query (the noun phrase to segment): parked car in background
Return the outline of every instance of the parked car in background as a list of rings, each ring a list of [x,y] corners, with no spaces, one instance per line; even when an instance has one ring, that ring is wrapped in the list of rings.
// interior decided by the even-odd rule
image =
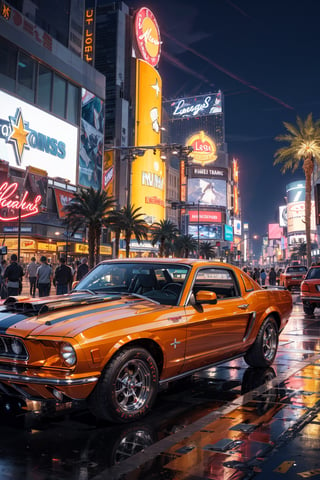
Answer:
[[[143,416],[151,409],[161,385],[224,361],[242,356],[249,365],[257,367],[271,366],[277,351],[279,334],[287,324],[292,308],[292,297],[289,291],[278,287],[262,288],[244,272],[233,265],[192,259],[152,259],[111,260],[100,263],[83,278],[70,294],[43,298],[9,297],[0,308],[0,388],[9,395],[37,400],[55,400],[61,403],[85,399],[96,418],[122,422],[133,421]]]
[[[279,283],[281,287],[282,285],[289,290],[300,290],[300,286],[303,279],[304,279],[307,272],[307,267],[303,265],[288,265],[282,273],[281,271]]]
[[[315,308],[320,307],[320,265],[310,267],[305,278],[301,284],[300,290],[301,298],[303,305],[304,312],[309,315],[313,315]]]

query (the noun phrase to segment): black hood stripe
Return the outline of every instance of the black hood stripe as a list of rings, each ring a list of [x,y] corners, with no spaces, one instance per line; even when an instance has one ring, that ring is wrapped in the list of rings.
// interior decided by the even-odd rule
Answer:
[[[26,315],[22,314],[11,313],[11,314],[0,313],[0,332],[1,334],[5,334],[8,328],[12,327],[13,325],[22,321],[26,319],[27,317]]]
[[[86,310],[82,312],[79,312],[61,317],[54,320],[50,320],[45,323],[47,325],[53,325],[57,323],[72,319],[89,315],[102,312],[108,310],[110,310],[118,308],[122,308],[128,306],[129,302],[126,302],[126,303],[118,305],[112,305],[107,307],[105,306],[103,307],[90,310]]]

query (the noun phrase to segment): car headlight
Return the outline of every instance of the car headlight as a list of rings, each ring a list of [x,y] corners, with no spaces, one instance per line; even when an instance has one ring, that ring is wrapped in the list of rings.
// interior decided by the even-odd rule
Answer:
[[[15,355],[21,355],[24,350],[23,344],[22,344],[20,340],[16,339],[13,339],[10,346],[12,351]]]
[[[76,364],[76,360],[77,360],[75,351],[71,344],[67,343],[62,343],[60,347],[60,355],[63,360],[68,366],[72,366]]]

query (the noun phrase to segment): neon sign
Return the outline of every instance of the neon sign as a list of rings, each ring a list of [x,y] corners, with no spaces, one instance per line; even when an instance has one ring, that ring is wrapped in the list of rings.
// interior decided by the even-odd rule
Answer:
[[[143,7],[138,10],[135,19],[135,35],[138,47],[141,55],[143,59],[149,63],[150,65],[155,66],[158,64],[160,56],[161,44],[159,27],[155,17],[151,11],[147,7]]]
[[[216,153],[217,152],[217,148],[214,141],[202,131],[190,137],[187,141],[187,146],[193,146],[192,157],[192,163],[198,163],[203,166],[210,163],[214,162],[218,157]]]
[[[94,26],[95,22],[94,15],[94,9],[85,9],[85,20],[84,43],[84,47],[83,56],[85,61],[90,64],[93,64],[94,56]]]
[[[27,199],[29,195],[29,191],[24,191],[21,198],[19,199],[12,198],[16,192],[19,186],[17,182],[10,184],[7,182],[5,182],[0,185],[0,209],[7,208],[14,211],[13,216],[4,217],[0,214],[0,220],[5,222],[14,220],[18,220],[20,215],[20,219],[36,215],[39,211],[39,206],[41,203],[42,198],[40,194],[32,201]]]

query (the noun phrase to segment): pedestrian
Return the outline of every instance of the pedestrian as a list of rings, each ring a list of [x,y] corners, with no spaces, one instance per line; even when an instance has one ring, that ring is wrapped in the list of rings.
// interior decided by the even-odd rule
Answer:
[[[37,271],[37,284],[39,292],[39,297],[49,296],[52,278],[52,270],[51,266],[47,263],[47,259],[45,256],[41,256],[40,260],[41,264],[38,268]]]
[[[78,267],[77,271],[76,280],[79,281],[88,273],[89,269],[89,268],[87,264],[88,261],[86,257],[84,257],[81,259],[81,263]]]
[[[22,267],[17,263],[17,255],[12,253],[10,260],[10,264],[5,270],[4,274],[4,278],[6,282],[8,296],[15,296],[19,295],[20,281],[22,284],[23,271]]]
[[[66,265],[66,261],[64,257],[61,257],[59,261],[60,261],[60,265],[56,268],[54,277],[53,282],[56,287],[56,294],[58,295],[67,294],[69,289],[69,286],[73,278],[71,269],[70,267]]]
[[[7,298],[8,295],[7,288],[4,278],[4,274],[7,266],[7,261],[4,259],[3,259],[0,264],[0,295],[1,299],[3,299]]]
[[[269,274],[269,278],[268,276],[269,281],[269,285],[276,285],[276,273],[274,267],[271,267]]]
[[[30,262],[27,267],[26,272],[26,276],[29,280],[30,292],[30,296],[35,297],[36,291],[36,290],[37,270],[39,266],[36,262],[36,258],[32,257]]]
[[[262,269],[261,272],[260,276],[261,280],[261,284],[262,286],[265,285],[267,275],[264,269]]]

